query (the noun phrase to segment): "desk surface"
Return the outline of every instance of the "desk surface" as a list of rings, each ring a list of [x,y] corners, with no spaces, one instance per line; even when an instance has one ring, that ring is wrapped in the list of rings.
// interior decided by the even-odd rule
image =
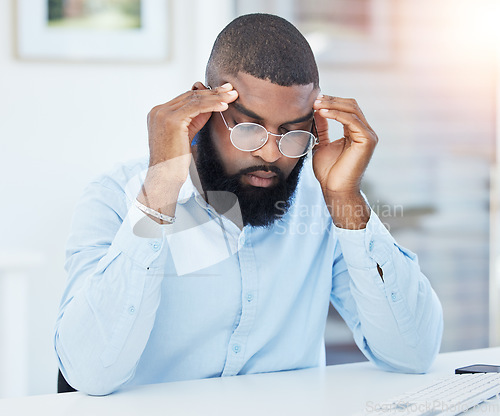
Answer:
[[[456,367],[479,363],[500,364],[500,347],[496,348],[440,354],[430,371],[425,376],[384,372],[367,362],[293,371],[168,383],[138,387],[102,397],[93,397],[80,393],[55,394],[0,400],[0,415],[17,415],[46,414],[52,416],[107,415],[163,415],[301,415],[332,415],[339,416],[350,415],[363,411],[376,404],[431,382],[435,379],[454,373]],[[473,414],[500,414],[500,403],[496,401],[486,409],[476,409]]]

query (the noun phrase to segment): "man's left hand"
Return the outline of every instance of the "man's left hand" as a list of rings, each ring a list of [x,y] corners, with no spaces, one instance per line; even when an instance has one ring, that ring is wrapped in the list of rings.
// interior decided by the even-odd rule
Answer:
[[[361,195],[360,187],[362,177],[367,167],[378,141],[377,136],[368,123],[356,101],[349,99],[320,95],[314,104],[316,124],[319,142],[314,150],[313,167],[315,175],[321,185],[326,202],[335,224],[340,228],[359,229],[365,227],[370,215],[369,208]],[[328,132],[328,118],[343,123],[344,138],[330,142]]]
[[[359,193],[361,179],[373,153],[378,140],[377,136],[368,123],[357,103],[354,99],[349,99],[320,95],[312,107],[316,110],[315,119],[318,132],[319,145],[315,148],[313,162],[314,172],[324,192],[333,193]],[[328,131],[328,119],[336,120],[344,125],[344,138],[330,142]]]

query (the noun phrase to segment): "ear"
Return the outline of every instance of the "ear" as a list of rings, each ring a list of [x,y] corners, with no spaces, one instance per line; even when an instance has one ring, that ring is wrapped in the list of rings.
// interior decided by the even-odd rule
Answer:
[[[193,83],[192,89],[193,91],[198,90],[204,90],[208,89],[205,85],[198,81],[194,84]]]

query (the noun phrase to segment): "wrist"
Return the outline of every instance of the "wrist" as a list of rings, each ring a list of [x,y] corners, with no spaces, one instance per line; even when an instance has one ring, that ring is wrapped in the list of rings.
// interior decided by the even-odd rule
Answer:
[[[173,206],[175,207],[183,183],[177,181],[173,182],[160,182],[156,180],[149,180],[148,180],[147,176],[137,197],[137,200],[150,208],[160,212],[168,207]]]
[[[134,202],[135,206],[141,211],[155,221],[161,224],[173,224],[175,221],[175,216],[171,216],[152,209],[143,204],[136,199]]]
[[[146,178],[150,180],[170,182],[174,184],[178,182],[181,186],[186,181],[189,171],[190,165],[192,161],[192,154],[191,153],[167,159],[159,158],[161,159],[156,158],[152,155],[150,156],[149,165]]]
[[[324,196],[326,204],[335,225],[339,228],[349,229],[354,230],[367,228],[366,225],[369,220],[371,211],[360,191],[356,190],[357,191],[336,192],[328,191],[324,192]]]
[[[170,219],[175,217],[175,211],[180,191],[187,178],[180,177],[165,166],[158,165],[149,168],[146,177],[139,193],[136,199],[138,203],[135,204],[138,208],[156,222],[160,224],[168,224],[174,222]]]

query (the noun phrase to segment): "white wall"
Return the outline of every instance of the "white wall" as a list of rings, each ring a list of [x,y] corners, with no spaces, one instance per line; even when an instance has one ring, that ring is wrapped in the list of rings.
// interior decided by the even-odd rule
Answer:
[[[165,102],[188,89],[197,80],[203,81],[205,63],[215,36],[232,17],[232,8],[229,0],[215,2],[198,0],[171,0],[171,14],[165,24],[170,25],[172,54],[169,60],[161,64],[79,64],[64,62],[38,62],[20,61],[14,57],[15,29],[14,2],[1,0],[0,5],[0,173],[0,254],[36,252],[43,256],[43,264],[30,275],[29,304],[28,394],[55,392],[57,368],[52,346],[53,327],[60,297],[65,284],[64,249],[73,209],[85,185],[94,177],[121,161],[147,154],[146,115],[153,106]]]

